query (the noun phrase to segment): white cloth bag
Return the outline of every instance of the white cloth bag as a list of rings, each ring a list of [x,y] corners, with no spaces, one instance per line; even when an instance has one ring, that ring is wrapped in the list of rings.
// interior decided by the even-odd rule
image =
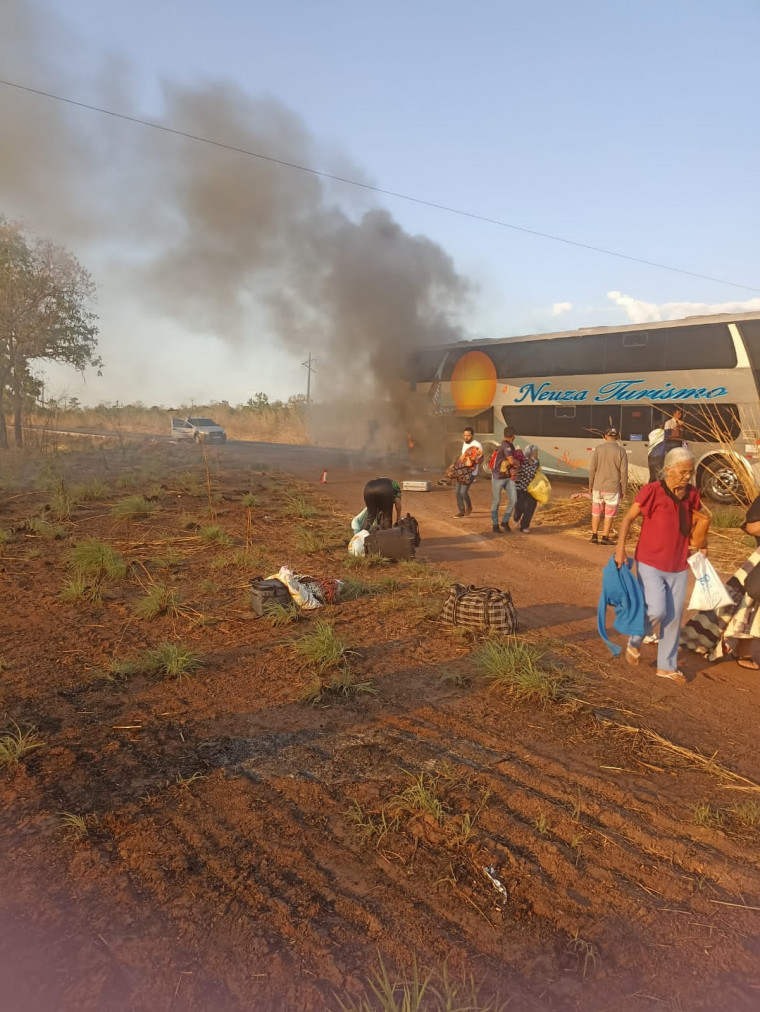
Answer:
[[[695,585],[688,606],[689,610],[706,611],[713,610],[733,603],[729,594],[709,560],[700,552],[696,552],[688,558],[689,565],[695,577]]]

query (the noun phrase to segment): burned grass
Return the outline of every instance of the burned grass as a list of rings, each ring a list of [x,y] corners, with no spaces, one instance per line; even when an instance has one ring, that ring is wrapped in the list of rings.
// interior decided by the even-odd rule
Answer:
[[[347,563],[348,515],[340,541],[333,504],[320,492],[281,476],[252,474],[249,463],[225,467],[211,447],[205,463],[193,448],[146,445],[66,458],[49,486],[0,503],[12,541],[0,557],[4,615],[0,711],[8,735],[36,735],[0,769],[0,844],[7,869],[0,897],[0,952],[34,963],[44,1001],[63,1012],[109,1008],[279,1008],[398,1007],[414,999],[414,967],[447,962],[450,986],[419,970],[426,1006],[495,1007],[497,993],[530,1012],[554,1005],[598,1010],[626,1000],[646,965],[648,994],[699,1008],[705,994],[724,998],[725,973],[733,974],[732,1008],[751,1009],[756,954],[747,941],[760,892],[760,869],[749,844],[756,815],[748,782],[717,777],[713,767],[679,755],[666,764],[662,743],[613,726],[587,712],[562,720],[566,683],[545,700],[507,678],[496,692],[473,669],[483,640],[433,624],[445,585],[433,567]],[[285,564],[296,572],[346,579],[343,601],[283,625],[252,617],[248,582]],[[73,506],[60,542],[15,529],[24,518],[39,514],[61,476],[70,488],[100,479],[108,491]],[[73,552],[90,538],[107,549],[87,547],[84,568],[105,590],[98,608],[57,598]],[[156,483],[165,490],[158,509],[128,522],[110,512],[124,471],[135,495],[147,497]],[[140,622],[133,610],[152,585],[175,591],[179,605]],[[525,637],[535,667],[553,678],[563,665],[562,647]],[[686,910],[692,936],[675,980],[671,945]],[[724,827],[694,826],[696,801],[724,815]],[[289,496],[301,497],[315,514],[306,519],[279,509]],[[202,527],[216,527],[234,542],[200,536]],[[314,553],[299,532],[306,530],[325,547]],[[300,697],[309,678],[316,690],[310,707]],[[501,655],[498,671],[525,666]],[[709,984],[714,967],[724,975],[719,986]],[[382,959],[386,982],[370,970]],[[295,652],[307,633],[312,646]]]

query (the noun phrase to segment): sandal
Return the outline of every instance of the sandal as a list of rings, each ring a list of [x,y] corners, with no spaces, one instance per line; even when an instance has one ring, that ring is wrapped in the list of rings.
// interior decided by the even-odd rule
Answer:
[[[639,664],[640,656],[640,651],[636,648],[629,645],[626,649],[626,662],[634,666]]]
[[[680,670],[668,671],[658,669],[656,672],[657,676],[671,680],[679,684],[686,684],[687,680],[683,673]]]
[[[742,668],[755,671],[760,670],[760,664],[756,663],[752,658],[746,657],[742,657],[737,660],[738,665]]]

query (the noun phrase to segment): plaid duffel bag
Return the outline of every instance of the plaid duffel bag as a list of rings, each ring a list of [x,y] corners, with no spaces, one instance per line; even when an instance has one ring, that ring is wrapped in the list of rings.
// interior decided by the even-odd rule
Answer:
[[[518,617],[510,592],[490,587],[479,587],[455,584],[450,587],[449,595],[443,606],[442,620],[452,625],[509,635],[516,633],[518,626]]]

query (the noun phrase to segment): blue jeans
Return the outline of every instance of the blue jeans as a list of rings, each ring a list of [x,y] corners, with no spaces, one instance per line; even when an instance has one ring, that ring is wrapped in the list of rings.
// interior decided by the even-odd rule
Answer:
[[[470,485],[465,483],[456,483],[456,500],[459,513],[464,513],[472,510],[472,505],[469,493]]]
[[[501,499],[502,491],[506,491],[507,495],[507,507],[502,520],[502,525],[506,527],[516,503],[517,496],[515,484],[512,479],[506,478],[504,479],[492,479],[492,504],[491,513],[493,526],[499,525],[498,514]]]
[[[674,671],[678,669],[678,650],[682,615],[686,598],[688,578],[688,570],[674,573],[663,572],[639,562],[637,566],[638,581],[642,589],[646,608],[645,634],[651,634],[655,625],[660,625],[657,666],[660,671]],[[641,645],[642,637],[630,637],[629,646],[637,648]]]

